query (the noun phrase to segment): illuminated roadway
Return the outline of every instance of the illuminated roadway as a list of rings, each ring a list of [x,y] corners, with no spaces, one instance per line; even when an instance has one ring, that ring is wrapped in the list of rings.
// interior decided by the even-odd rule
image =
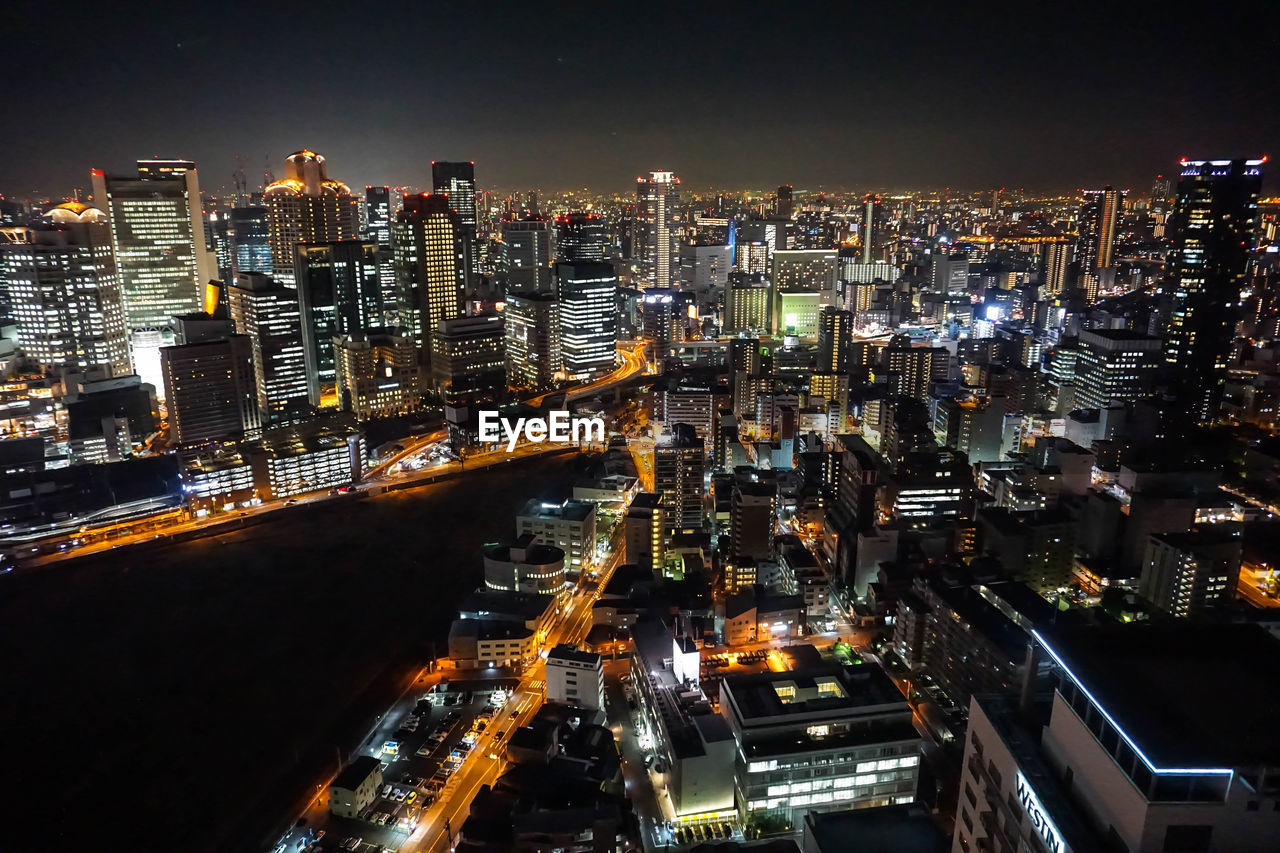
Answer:
[[[468,814],[471,802],[483,785],[491,785],[507,765],[502,756],[506,741],[514,730],[528,724],[541,705],[545,682],[545,661],[540,657],[524,672],[518,686],[478,739],[459,770],[454,773],[434,804],[426,812],[418,826],[400,849],[433,853],[450,848]],[[548,632],[544,648],[549,649],[560,643],[580,643],[591,628],[592,606],[611,577],[623,554],[622,525],[617,525],[611,542],[609,556],[595,581],[589,580],[572,595],[564,611]]]
[[[38,544],[13,543],[7,546],[27,567],[42,566],[65,559],[143,543],[180,534],[225,527],[230,531],[243,526],[253,518],[293,506],[328,500],[335,497],[326,489],[198,519],[181,519],[157,525],[158,518],[139,518],[42,539]],[[503,449],[473,455],[460,462],[439,463],[416,470],[405,470],[398,464],[416,456],[446,437],[443,429],[405,440],[401,451],[366,471],[361,482],[352,487],[353,491],[376,494],[386,491],[388,486],[403,488],[417,482],[427,484],[440,477],[466,470],[492,467],[514,459],[563,450],[565,446],[551,443],[523,444],[510,454]],[[647,364],[642,343],[620,341],[619,352],[622,362],[614,371],[593,381],[554,392],[540,394],[523,402],[537,406],[553,395],[564,394],[567,400],[598,392],[645,372]],[[75,538],[91,538],[98,540],[65,550],[31,556],[31,549],[41,550]]]

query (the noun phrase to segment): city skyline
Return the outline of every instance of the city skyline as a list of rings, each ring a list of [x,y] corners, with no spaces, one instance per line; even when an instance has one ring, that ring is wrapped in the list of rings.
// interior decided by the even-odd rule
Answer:
[[[303,144],[327,153],[351,184],[431,186],[431,160],[475,160],[481,186],[593,187],[620,192],[643,169],[664,168],[683,175],[689,186],[767,186],[780,181],[827,189],[1021,186],[1049,191],[1097,186],[1143,187],[1180,157],[1241,156],[1280,151],[1280,117],[1258,107],[1258,83],[1276,69],[1274,54],[1235,49],[1227,40],[1205,39],[1181,18],[1137,9],[1084,6],[1065,22],[1032,12],[958,10],[941,4],[906,15],[878,9],[797,9],[763,20],[710,7],[667,6],[673,32],[658,42],[646,40],[642,24],[607,6],[586,17],[506,7],[479,26],[458,9],[397,16],[394,31],[376,20],[348,19],[337,6],[316,6],[305,16],[233,3],[173,26],[169,20],[61,5],[12,23],[6,71],[23,79],[25,97],[9,102],[12,127],[41,127],[41,134],[11,135],[0,169],[0,190],[12,197],[89,190],[89,168],[114,169],[148,154],[196,160],[207,193],[229,185],[241,166],[252,184]],[[1234,32],[1267,32],[1275,10],[1247,4],[1221,10],[1219,26]],[[338,30],[374,58],[342,61],[311,47]],[[24,73],[97,53],[100,45],[120,47],[84,73]],[[1078,47],[1065,28],[1118,36],[1118,47]],[[457,34],[450,52],[419,49],[434,28]],[[691,88],[707,94],[662,110],[665,92]],[[269,52],[245,43],[267,38]]]

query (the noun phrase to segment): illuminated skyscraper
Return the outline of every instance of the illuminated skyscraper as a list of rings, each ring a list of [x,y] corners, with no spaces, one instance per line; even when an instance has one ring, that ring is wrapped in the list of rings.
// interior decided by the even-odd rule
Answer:
[[[433,335],[441,321],[455,318],[463,314],[465,302],[466,263],[465,234],[457,212],[451,207],[448,199],[441,195],[422,194],[405,197],[403,209],[398,214],[393,237],[400,306],[400,323],[418,343],[424,359],[424,366],[429,367]]]
[[[637,177],[637,195],[633,251],[640,263],[640,278],[647,287],[678,287],[679,271],[678,253],[679,215],[679,180],[671,171],[653,171],[649,178]]]
[[[294,248],[298,243],[331,242],[359,239],[359,201],[346,184],[328,177],[325,157],[312,151],[302,150],[286,157],[286,176],[268,185],[264,192],[264,203],[267,209],[273,259],[272,274],[276,281],[290,287],[294,285]]]
[[[847,371],[849,354],[852,341],[853,314],[848,311],[842,311],[833,306],[824,306],[820,313],[818,326],[819,354],[818,371],[822,373],[843,373]]]
[[[126,328],[132,333],[144,329],[168,330],[171,317],[199,310],[203,285],[216,277],[216,260],[206,248],[197,171],[189,161],[138,161],[138,177],[118,177],[95,169],[92,173],[95,203],[108,215]]]
[[[551,263],[553,255],[551,244],[552,231],[548,220],[531,216],[517,221],[504,220],[500,223],[502,268],[508,289],[550,292],[552,275]]]
[[[8,229],[3,237],[13,242],[0,241],[0,278],[8,283],[11,316],[17,324],[18,342],[26,356],[53,369],[66,365],[85,369],[93,365],[106,365],[116,377],[131,373],[128,347],[106,214],[97,209],[75,201],[51,209],[40,227]]]
[[[300,244],[295,247],[295,277],[305,355],[309,398],[312,405],[320,405],[324,387],[336,383],[334,336],[356,336],[383,326],[384,310],[380,263],[381,246],[372,241],[344,241],[324,244]]]
[[[779,219],[787,220],[792,218],[794,213],[793,198],[793,187],[790,185],[779,185],[776,191],[774,207],[776,215]]]
[[[496,314],[478,314],[439,321],[434,331],[431,366],[432,381],[444,404],[445,420],[451,436],[457,441],[467,434],[473,434],[477,426],[479,409],[496,403],[506,391],[507,387],[504,347],[505,334],[503,317]]]
[[[862,219],[860,228],[861,250],[861,264],[871,264],[875,259],[875,254],[879,246],[881,219],[881,197],[876,194],[866,194],[862,203]]]
[[[774,293],[770,280],[765,275],[740,272],[729,273],[724,302],[723,331],[727,334],[739,334],[756,335],[769,333],[772,321]]]
[[[393,218],[392,200],[393,194],[388,186],[365,186],[365,217],[367,238],[381,245],[391,246],[391,229]]]
[[[1165,339],[1164,360],[1175,369],[1174,391],[1196,421],[1210,421],[1217,413],[1221,399],[1227,364],[1240,311],[1240,299],[1258,216],[1257,206],[1265,158],[1249,160],[1183,160],[1176,194],[1173,247],[1169,260],[1173,308]]]
[[[1077,259],[1081,275],[1093,273],[1097,270],[1110,268],[1114,262],[1114,250],[1119,214],[1120,193],[1108,184],[1103,191],[1086,191],[1086,201],[1080,213],[1077,249]]]
[[[260,273],[240,273],[228,291],[230,314],[237,334],[247,336],[251,342],[258,407],[264,422],[304,408],[308,401],[308,381],[297,295],[296,291],[274,282],[270,277]]]
[[[234,273],[247,272],[271,273],[272,268],[272,257],[268,213],[265,207],[251,206],[230,209],[229,218],[229,233],[232,249],[232,267]]]
[[[616,359],[618,319],[617,303],[618,283],[612,265],[607,263],[562,263],[556,265],[556,282],[559,307],[561,356],[564,372],[571,379],[586,379],[600,376],[613,370]]]
[[[824,293],[830,298],[834,293],[837,271],[837,253],[835,249],[780,250],[775,251],[772,256],[772,281],[777,293],[795,292]]]
[[[609,239],[608,230],[604,219],[597,215],[583,212],[573,212],[557,217],[555,221],[556,226],[555,255],[556,261],[569,263],[584,262],[601,262],[605,260]]]
[[[159,354],[172,444],[185,445],[257,436],[261,428],[261,413],[255,387],[253,347],[249,337],[242,335],[232,336],[161,348]]]
[[[1041,299],[1058,295],[1064,288],[1066,284],[1071,253],[1069,244],[1062,242],[1045,242],[1042,247]]]
[[[474,173],[474,161],[458,162],[432,161],[433,194],[448,196],[450,208],[457,212],[464,237],[464,249],[467,261],[466,265],[468,280],[479,273],[478,266],[479,254],[476,250],[478,227],[476,183]]]
[[[388,312],[394,312],[396,285],[394,254],[392,247],[392,232],[396,216],[402,205],[402,196],[385,186],[366,186],[366,238],[378,245],[378,267],[384,306]]]
[[[694,426],[677,422],[657,439],[654,451],[654,483],[664,508],[663,521],[667,534],[684,530],[701,531],[703,514],[705,454],[704,443],[697,435]]]
[[[505,318],[505,346],[508,381],[511,386],[539,389],[550,386],[560,368],[561,354],[559,308],[555,294],[524,291],[508,291],[506,295]]]

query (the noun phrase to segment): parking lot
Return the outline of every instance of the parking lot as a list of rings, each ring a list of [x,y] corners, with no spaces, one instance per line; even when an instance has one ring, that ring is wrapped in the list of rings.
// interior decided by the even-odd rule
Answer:
[[[320,792],[303,825],[295,827],[276,849],[280,853],[295,851],[357,851],[363,853],[397,850],[411,835],[428,809],[448,787],[471,752],[478,734],[506,722],[492,719],[515,679],[504,679],[476,684],[442,684],[428,693],[414,693],[392,707],[369,737],[362,752],[380,758],[384,780],[374,801],[363,809],[357,819],[339,818],[328,813],[327,791]]]

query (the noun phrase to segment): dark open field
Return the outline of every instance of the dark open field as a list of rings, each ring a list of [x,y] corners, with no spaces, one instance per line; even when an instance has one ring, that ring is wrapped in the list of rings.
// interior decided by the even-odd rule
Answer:
[[[2,650],[3,814],[4,849],[247,850],[295,800],[299,788],[334,766],[336,747],[366,730],[366,720],[447,632],[457,598],[481,581],[481,543],[513,537],[515,511],[527,498],[563,499],[584,462],[579,456],[524,461],[510,468],[378,498],[305,508],[254,529],[175,546],[91,558],[0,581],[0,646]]]

